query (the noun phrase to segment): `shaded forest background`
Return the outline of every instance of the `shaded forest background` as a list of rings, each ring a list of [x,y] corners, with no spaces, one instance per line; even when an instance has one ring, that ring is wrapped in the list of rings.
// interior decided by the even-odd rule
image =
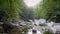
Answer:
[[[38,19],[42,18],[52,21],[56,22],[60,22],[60,0],[42,0],[44,1],[40,3],[35,9],[31,8],[27,8],[27,7],[23,1],[24,0],[0,0],[0,21],[8,21],[12,19],[21,19],[25,20],[34,19]]]

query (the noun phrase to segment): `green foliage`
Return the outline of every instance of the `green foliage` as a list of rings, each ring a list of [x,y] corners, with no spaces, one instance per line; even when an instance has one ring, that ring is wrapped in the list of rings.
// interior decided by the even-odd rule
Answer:
[[[39,26],[47,26],[47,24],[43,23],[44,24],[39,24]]]
[[[47,19],[53,19],[53,17],[56,21],[56,19],[60,19],[59,17],[60,15],[60,0],[43,0],[43,3],[39,6],[41,7],[40,12],[40,17]],[[58,15],[59,15],[59,16],[58,17]]]
[[[10,19],[16,18],[14,19],[16,19],[20,17],[19,14],[21,12],[20,9],[21,9],[23,5],[22,0],[0,0],[0,19],[4,19],[2,20],[7,19],[5,20]]]
[[[42,34],[52,34],[52,32],[47,31]]]
[[[37,8],[33,9],[34,15],[35,20],[36,19],[40,19],[40,8],[36,7]]]
[[[26,8],[26,6],[20,10],[23,12],[20,13],[21,19],[25,20],[34,19],[34,13],[32,9]]]
[[[16,32],[11,32],[11,34],[25,34],[29,31],[27,30],[31,28],[29,27],[25,27],[27,28],[23,28],[23,29]]]

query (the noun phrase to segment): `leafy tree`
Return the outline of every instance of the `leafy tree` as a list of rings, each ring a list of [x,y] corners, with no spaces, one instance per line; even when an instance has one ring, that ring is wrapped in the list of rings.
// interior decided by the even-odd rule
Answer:
[[[32,9],[28,8],[26,8],[26,6],[20,10],[22,11],[20,15],[22,17],[20,18],[26,21],[29,21],[31,18],[33,21],[34,17],[34,13]]]
[[[0,0],[0,19],[2,19],[2,21],[10,20],[14,18],[19,18],[19,16],[20,10],[18,10],[22,8],[22,0]]]
[[[20,19],[20,17],[19,14],[21,13],[21,10],[20,9],[23,8],[23,3],[22,0],[0,0],[0,21],[2,21],[3,22],[3,25],[2,26],[3,26],[3,30],[6,32],[7,32],[6,30],[8,30],[15,27],[11,24],[10,20],[12,20],[12,19]],[[7,29],[5,30],[5,29]],[[12,27],[11,27],[12,26]],[[16,27],[17,28],[17,27]]]
[[[59,12],[60,14],[60,1],[59,3],[60,0],[43,0],[43,3],[39,6],[41,7],[40,12],[40,17],[51,20],[55,22],[59,22],[59,21],[60,17],[59,19],[60,15]]]

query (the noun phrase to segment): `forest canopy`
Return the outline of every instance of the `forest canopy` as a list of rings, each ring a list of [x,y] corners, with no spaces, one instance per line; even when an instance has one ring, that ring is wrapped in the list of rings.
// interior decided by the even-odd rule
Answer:
[[[3,22],[4,20],[7,21],[5,20],[16,19],[21,19],[25,20],[34,19],[38,19],[43,18],[51,21],[58,22],[60,21],[60,0],[44,0],[40,2],[37,6],[34,6],[35,8],[30,7],[32,8],[28,8],[24,2],[22,1],[24,0],[0,0],[0,21],[2,18]]]

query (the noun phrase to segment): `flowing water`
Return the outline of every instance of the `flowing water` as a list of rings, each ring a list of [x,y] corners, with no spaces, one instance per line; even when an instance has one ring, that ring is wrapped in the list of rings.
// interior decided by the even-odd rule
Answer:
[[[44,31],[49,30],[54,33],[56,33],[56,31],[60,32],[60,23],[55,23],[51,21],[50,23],[46,23],[46,20],[44,19],[38,19],[40,20],[35,19],[34,21],[30,20],[32,24],[32,27],[34,28],[29,29],[27,33],[28,34],[34,34],[32,31],[32,30],[36,30],[36,33],[35,34],[43,34]],[[39,26],[39,24],[47,24],[47,26]],[[29,23],[28,22],[28,24],[29,24]],[[59,34],[60,34],[60,33],[59,32]]]
[[[52,22],[46,23],[46,20],[45,19],[40,19],[40,20],[35,19],[34,21],[31,21],[33,23],[33,28],[32,29],[29,29],[28,34],[33,34],[32,30],[36,30],[37,32],[35,34],[43,34],[43,31],[45,31],[48,30],[51,31],[51,32],[56,33],[56,31],[60,32],[60,29],[59,28],[60,28],[60,23],[55,23],[51,21]],[[46,26],[45,27],[43,26],[43,28],[41,26],[39,26],[39,24],[44,24],[44,23],[48,25]],[[35,26],[34,24],[36,24]],[[44,29],[42,30],[42,29]],[[45,30],[46,29],[46,30]],[[59,34],[60,34],[60,33]]]

